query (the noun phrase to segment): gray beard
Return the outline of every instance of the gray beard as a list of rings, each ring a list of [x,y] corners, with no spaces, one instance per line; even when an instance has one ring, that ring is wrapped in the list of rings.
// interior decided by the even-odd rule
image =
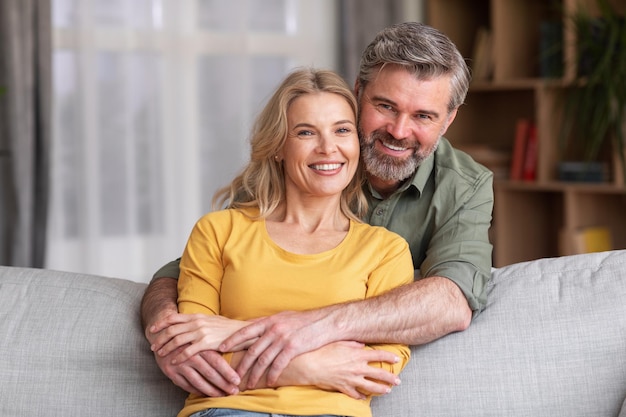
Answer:
[[[385,142],[392,143],[396,140],[387,134],[375,131],[369,137],[362,140],[361,151],[361,155],[366,171],[370,174],[384,181],[402,181],[413,175],[422,162],[430,156],[436,149],[439,143],[439,139],[433,147],[433,148],[425,153],[420,153],[420,146],[414,149],[413,153],[409,158],[403,159],[396,158],[379,152],[375,147],[375,142],[381,138]]]

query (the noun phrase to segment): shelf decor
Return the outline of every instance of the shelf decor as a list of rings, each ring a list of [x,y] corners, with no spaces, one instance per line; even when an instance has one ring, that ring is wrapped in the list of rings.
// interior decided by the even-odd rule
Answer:
[[[577,68],[576,75],[565,92],[563,114],[562,147],[580,145],[586,159],[590,161],[597,159],[603,149],[608,149],[618,156],[616,160],[621,167],[622,175],[626,175],[625,165],[626,115],[626,42],[626,18],[607,0],[597,0],[596,5],[597,13],[592,13],[589,9],[579,6],[569,20],[576,43],[577,58],[576,62]]]

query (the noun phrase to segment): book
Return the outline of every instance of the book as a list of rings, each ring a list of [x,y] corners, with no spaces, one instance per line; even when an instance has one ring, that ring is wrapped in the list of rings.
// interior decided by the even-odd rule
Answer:
[[[613,250],[613,243],[611,230],[607,227],[603,226],[594,226],[575,229],[562,229],[560,233],[560,239],[559,244],[560,250],[559,254],[563,256],[570,255]]]
[[[540,22],[539,63],[539,72],[541,77],[548,78],[559,78],[563,76],[564,69],[563,66],[563,23],[559,20],[556,21],[550,20]]]
[[[475,161],[492,171],[494,175],[494,180],[505,180],[509,178],[511,157],[511,153],[506,150],[482,144],[459,144],[455,146],[459,150],[464,152],[471,156]]]
[[[473,49],[472,62],[471,60],[472,75],[472,79],[478,81],[484,81],[490,79],[493,71],[492,40],[492,35],[490,30],[485,27],[479,27],[476,32]]]
[[[528,127],[526,143],[526,148],[522,173],[522,180],[527,181],[535,181],[537,176],[538,152],[538,145],[537,128],[535,124],[531,122]]]
[[[574,246],[577,253],[583,253],[600,252],[612,250],[613,248],[611,231],[608,227],[599,226],[595,227],[587,227],[578,230],[574,237]]]
[[[603,162],[587,161],[563,161],[558,163],[558,180],[566,182],[607,182],[609,177],[607,164]]]
[[[511,165],[509,178],[512,180],[521,180],[523,172],[527,145],[528,133],[530,126],[530,120],[523,118],[519,118],[516,123],[514,141],[511,161]]]

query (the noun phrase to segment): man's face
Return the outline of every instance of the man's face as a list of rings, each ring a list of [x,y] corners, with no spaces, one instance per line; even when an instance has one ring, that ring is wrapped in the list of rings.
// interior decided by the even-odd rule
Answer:
[[[401,181],[411,176],[422,162],[435,151],[440,139],[456,115],[456,110],[448,113],[448,104],[450,100],[450,77],[446,76],[427,80],[420,80],[403,68],[395,65],[388,65],[383,68],[365,88],[359,98],[360,112],[359,127],[362,157],[369,178],[389,185],[394,184],[399,185]]]

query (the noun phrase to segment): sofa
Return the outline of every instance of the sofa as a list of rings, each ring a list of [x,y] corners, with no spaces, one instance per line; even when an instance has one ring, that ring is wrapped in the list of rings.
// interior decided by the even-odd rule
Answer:
[[[402,384],[387,395],[373,399],[373,416],[534,416],[626,416],[626,250],[529,261],[495,269],[489,285],[488,304],[466,331],[452,334],[426,345],[413,348],[411,361],[401,374]],[[0,267],[0,416],[144,416],[148,417],[175,416],[186,395],[163,375],[155,363],[139,322],[139,304],[146,284],[120,279],[40,269]]]

